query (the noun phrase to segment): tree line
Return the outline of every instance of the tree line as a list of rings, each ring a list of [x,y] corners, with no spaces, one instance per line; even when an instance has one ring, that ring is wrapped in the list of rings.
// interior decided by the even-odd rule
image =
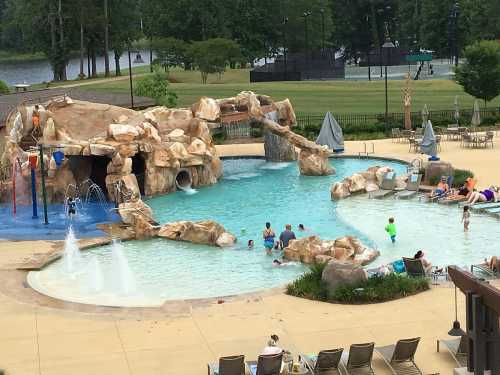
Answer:
[[[449,56],[452,43],[461,48],[478,40],[500,38],[500,6],[498,0],[253,0],[69,0],[0,0],[0,49],[24,52],[43,52],[48,58],[53,68],[55,80],[66,80],[65,68],[71,54],[80,53],[82,78],[88,71],[84,65],[90,65],[90,76],[96,76],[96,56],[105,54],[105,75],[109,75],[113,65],[103,51],[112,51],[114,55],[114,69],[120,75],[119,59],[131,43],[143,39],[157,54],[164,67],[179,65],[189,68],[207,65],[207,54],[219,60],[215,65],[210,61],[209,73],[220,73],[226,65],[251,64],[257,59],[274,56],[285,50],[290,52],[328,48],[342,49],[347,59],[363,56],[370,50],[379,48],[384,41],[386,27],[391,37],[402,49],[409,50],[422,48],[433,50],[439,58]]]

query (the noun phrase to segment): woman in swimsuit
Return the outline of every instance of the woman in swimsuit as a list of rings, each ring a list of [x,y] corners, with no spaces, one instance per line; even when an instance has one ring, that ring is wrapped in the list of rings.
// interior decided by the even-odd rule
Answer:
[[[274,246],[275,233],[271,228],[271,224],[268,222],[266,222],[266,227],[264,231],[263,232],[264,246],[268,255],[270,255]]]
[[[474,204],[477,202],[497,202],[498,198],[497,195],[497,191],[498,189],[493,186],[489,188],[479,192],[473,192],[471,193],[467,202],[469,204]]]

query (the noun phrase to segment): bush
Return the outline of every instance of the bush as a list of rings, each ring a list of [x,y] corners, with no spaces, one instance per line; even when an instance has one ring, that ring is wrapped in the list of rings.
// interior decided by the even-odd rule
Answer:
[[[263,132],[261,128],[252,128],[250,131],[250,136],[254,138],[261,138],[263,136]]]
[[[287,294],[298,297],[306,298],[323,301],[327,301],[327,289],[325,284],[322,280],[322,275],[323,271],[326,266],[326,263],[321,263],[319,264],[315,264],[311,266],[310,271],[301,276],[300,278],[287,285]]]
[[[381,302],[400,298],[430,289],[428,278],[410,278],[405,275],[393,274],[383,277],[372,277],[365,281],[349,285],[340,286],[334,290],[329,292],[326,285],[322,280],[322,274],[326,264],[318,264],[311,266],[311,270],[287,286],[287,294],[298,297],[316,300],[325,301],[347,303],[366,303]]]
[[[156,69],[153,74],[149,75],[143,79],[139,80],[134,90],[134,94],[140,96],[152,97],[156,102],[156,104],[171,107],[175,107],[177,103],[177,95],[169,89],[168,85],[169,85],[167,74]]]
[[[337,288],[329,295],[329,299],[337,302],[350,303],[382,302],[403,297],[430,289],[428,278],[412,278],[402,275],[394,273],[384,277],[372,277],[365,281],[349,285],[344,285]]]
[[[452,186],[456,188],[463,186],[467,178],[472,178],[474,177],[474,173],[468,170],[456,169],[454,171],[454,176]]]
[[[10,92],[9,88],[6,83],[0,80],[0,94],[8,94]]]

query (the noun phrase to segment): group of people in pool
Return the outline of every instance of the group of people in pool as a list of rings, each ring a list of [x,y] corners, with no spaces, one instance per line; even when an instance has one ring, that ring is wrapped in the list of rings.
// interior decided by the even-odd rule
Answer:
[[[449,201],[461,201],[466,200],[467,204],[483,203],[488,202],[497,202],[500,198],[500,191],[498,187],[493,185],[484,190],[478,191],[475,188],[476,182],[472,177],[467,178],[462,186],[457,189],[452,189],[449,185],[446,177],[443,176],[436,187],[429,196],[431,198],[445,198]]]

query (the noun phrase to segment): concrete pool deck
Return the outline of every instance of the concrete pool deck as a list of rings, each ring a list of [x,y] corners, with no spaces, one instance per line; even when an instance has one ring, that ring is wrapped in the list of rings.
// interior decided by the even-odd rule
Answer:
[[[378,345],[394,344],[397,339],[422,336],[416,360],[425,373],[451,374],[455,364],[445,350],[436,354],[436,339],[445,338],[454,318],[454,302],[451,284],[433,286],[431,290],[412,297],[381,304],[352,306],[315,302],[274,293],[248,296],[219,304],[215,302],[183,306],[178,309],[131,311],[124,309],[107,309],[105,313],[78,311],[65,308],[63,301],[56,306],[40,304],[36,298],[20,298],[7,282],[0,290],[0,367],[8,375],[124,374],[135,375],[192,375],[206,373],[206,363],[223,355],[244,354],[248,360],[255,359],[264,346],[270,334],[275,333],[280,337],[280,346],[291,350],[294,354],[348,346],[353,343],[373,341]],[[457,167],[469,169],[475,172],[481,186],[500,183],[500,169],[493,167],[500,164],[500,150],[498,146],[492,150],[462,150],[457,142],[445,142],[440,157]],[[20,283],[23,274],[15,270],[34,255],[40,258],[53,255],[62,241],[0,241],[0,277]],[[408,145],[374,140],[376,156],[391,157],[407,160],[413,159],[416,154],[408,153]],[[222,156],[251,155],[263,155],[263,144],[217,146]],[[379,355],[374,355],[374,367],[377,374],[391,374]],[[346,151],[354,155],[363,150],[363,142],[346,142]],[[464,297],[459,294],[459,320],[465,326]],[[500,282],[496,281],[492,284],[500,288]]]

